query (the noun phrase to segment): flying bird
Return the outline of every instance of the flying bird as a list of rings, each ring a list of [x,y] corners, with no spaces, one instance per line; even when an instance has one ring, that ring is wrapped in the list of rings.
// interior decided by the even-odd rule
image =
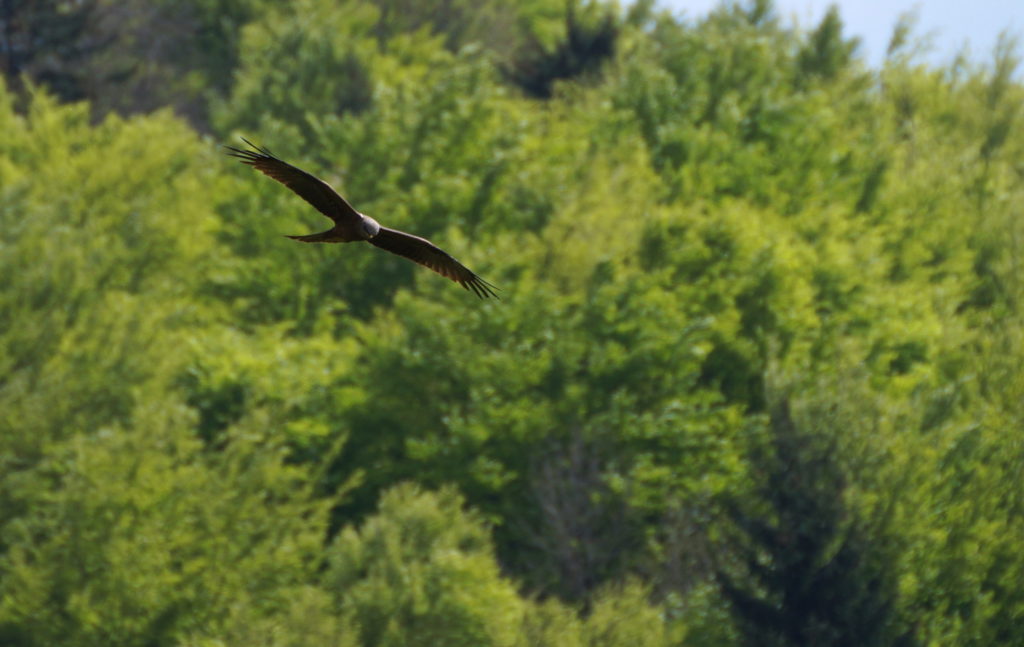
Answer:
[[[286,186],[335,223],[333,228],[319,233],[288,237],[298,241],[332,243],[365,241],[377,247],[416,262],[458,283],[481,298],[496,297],[495,287],[467,268],[446,252],[424,238],[382,226],[374,219],[357,211],[346,200],[324,181],[276,157],[266,149],[257,146],[242,138],[254,150],[244,150],[227,145],[228,154]]]

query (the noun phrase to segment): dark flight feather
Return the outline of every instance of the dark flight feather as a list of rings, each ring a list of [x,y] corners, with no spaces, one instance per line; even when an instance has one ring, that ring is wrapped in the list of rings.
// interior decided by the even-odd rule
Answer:
[[[244,150],[229,146],[224,146],[230,151],[228,154],[237,158],[275,180],[285,185],[326,216],[338,224],[357,222],[362,217],[352,206],[329,185],[315,176],[281,160],[270,153],[267,149],[258,147],[243,138],[245,142],[255,150]]]
[[[471,271],[446,252],[424,238],[382,226],[376,236],[367,241],[380,248],[418,263],[458,283],[481,298],[496,297],[495,287]]]

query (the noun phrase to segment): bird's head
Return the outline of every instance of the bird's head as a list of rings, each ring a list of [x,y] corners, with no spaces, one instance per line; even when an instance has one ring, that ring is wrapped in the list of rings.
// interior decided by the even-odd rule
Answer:
[[[361,230],[367,239],[375,237],[380,232],[380,225],[376,220],[368,216],[362,215],[362,219],[360,225]]]

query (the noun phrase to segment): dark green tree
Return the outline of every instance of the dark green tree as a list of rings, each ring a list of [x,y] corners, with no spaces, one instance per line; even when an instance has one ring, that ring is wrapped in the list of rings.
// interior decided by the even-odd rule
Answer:
[[[724,594],[730,602],[745,644],[753,646],[874,646],[915,644],[910,636],[898,626],[896,580],[886,539],[885,519],[862,520],[845,495],[851,481],[836,455],[840,447],[835,438],[801,428],[793,417],[786,399],[773,406],[763,445],[756,447],[750,459],[754,489],[749,496],[728,498],[725,508],[732,527],[717,559],[717,578]]]
[[[90,55],[103,45],[99,38],[89,38],[89,31],[101,0],[86,0],[82,2],[69,2],[65,0],[1,0],[0,5],[0,68],[8,85],[18,88],[23,75],[42,85],[65,101],[82,100],[86,95],[87,90],[71,62]]]
[[[521,48],[512,63],[506,66],[505,75],[531,97],[550,99],[555,81],[580,78],[599,69],[601,64],[613,57],[621,26],[621,20],[611,8],[596,2],[582,2],[578,0],[567,0],[565,13],[564,33],[553,46],[548,45],[535,33],[528,34],[528,40]]]
[[[805,83],[812,78],[833,79],[851,63],[854,54],[859,44],[859,38],[844,39],[842,31],[843,25],[837,6],[832,5],[816,29],[810,33],[808,42],[802,47],[797,56],[797,75],[800,82]]]

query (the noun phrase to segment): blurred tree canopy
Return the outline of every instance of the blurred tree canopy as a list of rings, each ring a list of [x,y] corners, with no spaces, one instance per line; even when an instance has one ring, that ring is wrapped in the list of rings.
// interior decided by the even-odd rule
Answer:
[[[896,24],[888,57],[878,70],[867,67],[835,8],[807,31],[784,22],[770,0],[725,2],[700,20],[681,20],[644,2],[558,1],[248,0],[0,0],[0,581],[0,643],[7,645],[535,645],[604,647],[646,645],[1024,645],[1024,477],[1024,281],[1024,144],[1018,48],[1007,36],[988,60],[929,67],[915,57],[910,23]],[[419,266],[360,246],[297,245],[280,236],[316,230],[323,218],[284,188],[227,159],[218,148],[241,134],[331,182],[363,212],[437,242],[501,289],[501,301],[482,302]]]

